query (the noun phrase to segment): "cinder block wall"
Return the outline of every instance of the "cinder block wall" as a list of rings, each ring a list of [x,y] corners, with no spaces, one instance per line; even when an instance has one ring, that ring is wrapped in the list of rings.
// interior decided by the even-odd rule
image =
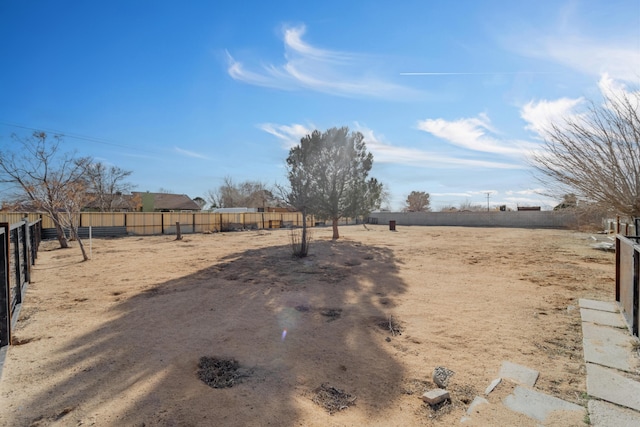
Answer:
[[[530,228],[569,228],[577,225],[577,219],[574,214],[565,212],[545,211],[493,211],[489,212],[373,212],[368,217],[376,219],[378,224],[388,224],[390,220],[396,221],[396,225],[450,226],[485,227]]]

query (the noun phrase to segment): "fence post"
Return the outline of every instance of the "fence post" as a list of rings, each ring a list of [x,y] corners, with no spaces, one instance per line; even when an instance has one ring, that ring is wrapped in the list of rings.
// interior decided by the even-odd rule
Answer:
[[[176,240],[182,240],[181,230],[180,226],[180,222],[176,222]]]
[[[9,232],[9,223],[0,223],[0,231],[2,231],[0,246],[0,332],[0,347],[10,344],[11,328],[11,312],[10,293],[9,254],[7,237]]]
[[[25,217],[23,226],[23,255],[25,266],[25,283],[31,283],[31,261],[30,256],[31,252],[30,250],[31,240],[30,235],[29,222],[28,217]]]
[[[11,250],[13,254],[15,265],[15,276],[17,293],[16,298],[16,304],[21,304],[22,294],[22,275],[20,269],[21,258],[20,255],[20,236],[21,226],[16,227],[18,228],[14,228],[15,232],[15,239],[14,246]]]

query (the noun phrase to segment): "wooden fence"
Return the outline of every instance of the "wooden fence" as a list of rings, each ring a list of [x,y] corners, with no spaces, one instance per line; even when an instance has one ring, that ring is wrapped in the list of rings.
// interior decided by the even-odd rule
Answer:
[[[181,233],[199,233],[219,231],[229,231],[247,229],[264,229],[302,226],[302,214],[298,212],[251,212],[237,213],[183,212],[82,212],[77,214],[80,228],[80,237],[87,237],[91,226],[93,236],[153,235],[168,234],[176,234],[176,223],[180,223]],[[34,213],[0,213],[0,221],[15,222],[27,216],[31,221],[42,219],[43,238],[55,238],[55,228],[53,222],[46,214]],[[315,225],[313,216],[307,216],[307,222],[309,226]]]
[[[640,318],[640,236],[627,236],[617,235],[616,242],[616,300],[619,304],[623,315],[633,335],[639,336]]]
[[[40,241],[42,220],[38,219],[34,221],[24,220],[11,224],[7,222],[0,223],[0,348],[10,344],[11,338],[12,321],[16,320],[26,288],[31,279],[31,267],[35,262]]]

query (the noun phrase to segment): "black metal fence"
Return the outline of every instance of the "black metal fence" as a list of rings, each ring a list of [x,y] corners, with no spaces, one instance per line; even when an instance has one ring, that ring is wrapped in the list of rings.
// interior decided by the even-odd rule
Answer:
[[[0,348],[11,343],[11,329],[19,311],[26,288],[31,279],[31,267],[35,262],[41,237],[41,219],[30,223],[27,219],[13,224],[5,223],[0,223]]]
[[[639,336],[640,316],[640,236],[627,236],[617,235],[616,242],[616,300],[619,304],[623,315],[633,335]]]

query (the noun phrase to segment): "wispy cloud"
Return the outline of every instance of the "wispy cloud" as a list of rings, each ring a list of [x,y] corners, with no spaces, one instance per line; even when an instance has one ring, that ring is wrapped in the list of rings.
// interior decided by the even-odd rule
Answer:
[[[545,189],[541,188],[536,188],[532,189],[520,190],[516,191],[510,190],[505,192],[505,194],[511,196],[515,196],[520,195],[518,196],[527,195],[538,195],[543,194],[545,193]]]
[[[626,99],[633,103],[636,110],[640,108],[640,88],[633,91],[629,90],[625,84],[615,80],[606,73],[601,76],[598,86],[604,98],[619,99]],[[639,72],[639,79],[640,77],[640,70]]]
[[[640,50],[631,40],[607,44],[585,37],[551,37],[541,40],[541,46],[527,51],[533,56],[546,57],[564,65],[586,74],[599,75],[606,72],[619,79],[630,81],[637,80],[639,76],[640,64]]]
[[[584,98],[578,98],[574,99],[568,98],[561,98],[556,100],[547,100],[531,101],[522,107],[520,113],[521,118],[527,123],[525,129],[533,132],[542,138],[546,131],[551,129],[552,124],[558,125],[567,119],[574,116],[575,108],[584,102]]]
[[[491,135],[497,133],[493,128],[487,115],[483,113],[476,117],[466,118],[450,121],[441,118],[435,119],[427,119],[418,122],[417,128],[449,143],[470,150],[481,152],[514,156],[521,156],[527,151],[533,148],[532,144],[521,141],[510,141],[497,138]]]
[[[411,148],[401,147],[385,142],[383,137],[376,135],[373,130],[356,123],[354,128],[363,134],[368,148],[373,154],[375,162],[416,166],[421,166],[427,168],[448,168],[471,167],[505,169],[522,169],[522,165],[511,163],[490,161],[448,156],[435,152]]]
[[[299,124],[285,125],[280,125],[269,123],[259,125],[259,128],[281,140],[283,144],[283,148],[287,149],[287,150],[298,144],[303,137],[311,133],[316,128],[311,125],[311,127]]]
[[[554,100],[548,100],[544,99],[535,101],[533,100],[523,106],[520,111],[520,116],[527,123],[525,129],[531,131],[539,137],[544,137],[546,131],[550,130],[551,126],[554,125],[561,128],[569,122],[581,121],[585,113],[584,108],[588,101],[582,98],[562,98]],[[625,85],[619,81],[612,78],[608,73],[604,73],[600,78],[598,82],[598,86],[602,95],[605,100],[608,98],[619,99],[625,97],[633,102],[639,98],[638,96],[630,96],[631,94]]]
[[[180,147],[174,147],[174,150],[178,153],[185,156],[195,158],[203,159],[207,160],[210,159],[206,156],[202,154],[195,152],[179,148]]]
[[[524,56],[551,61],[587,75],[599,76],[606,72],[616,79],[637,82],[640,77],[640,49],[638,49],[638,34],[637,19],[634,26],[612,25],[610,31],[603,26],[593,26],[582,18],[582,14],[594,12],[582,10],[582,6],[596,10],[591,3],[570,2],[569,6],[561,9],[554,24],[552,19],[550,26],[525,29],[519,28],[514,31],[502,31],[501,36],[507,48]],[[628,13],[635,13],[630,9]]]
[[[442,197],[473,197],[483,195],[485,198],[488,192],[491,195],[497,195],[500,193],[496,190],[486,190],[484,191],[476,191],[454,192],[434,192],[430,193],[431,196]]]
[[[369,97],[391,99],[415,98],[419,91],[373,76],[369,72],[373,58],[362,55],[318,48],[304,41],[303,36],[306,30],[305,25],[296,27],[285,27],[283,31],[284,51],[284,61],[281,65],[267,64],[256,70],[248,69],[228,52],[227,53],[229,75],[236,80],[254,85],[285,90],[309,90],[347,97]]]

